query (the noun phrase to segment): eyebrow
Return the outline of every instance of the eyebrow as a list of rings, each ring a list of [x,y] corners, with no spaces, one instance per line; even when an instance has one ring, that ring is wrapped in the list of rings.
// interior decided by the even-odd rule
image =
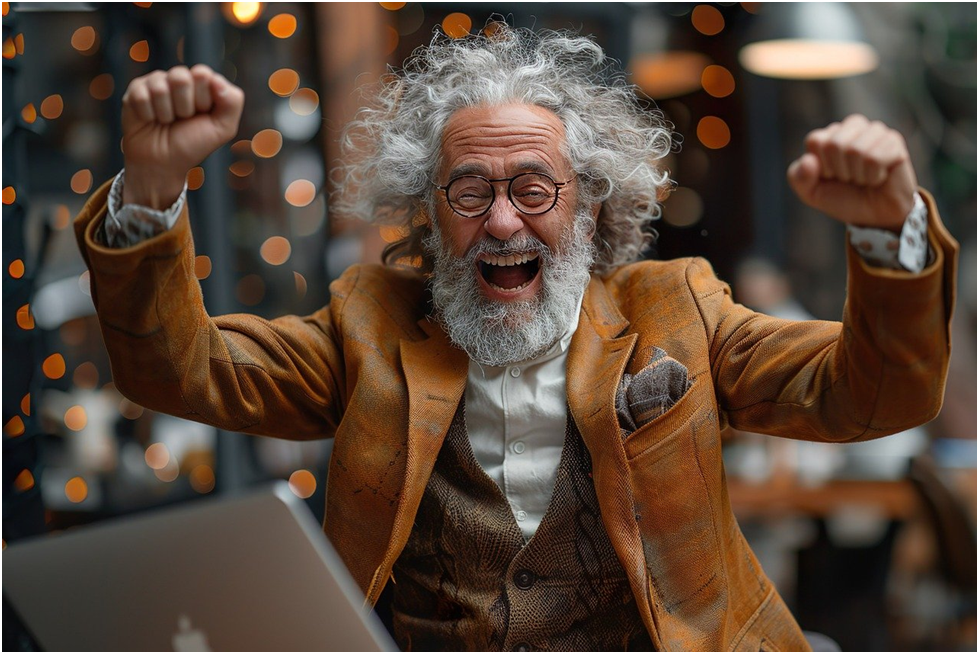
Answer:
[[[453,179],[460,176],[469,175],[489,176],[488,169],[481,163],[472,162],[460,165],[454,168],[449,172],[448,179]],[[555,173],[550,167],[539,161],[529,160],[519,163],[515,166],[516,174],[528,172],[541,173],[553,177]]]

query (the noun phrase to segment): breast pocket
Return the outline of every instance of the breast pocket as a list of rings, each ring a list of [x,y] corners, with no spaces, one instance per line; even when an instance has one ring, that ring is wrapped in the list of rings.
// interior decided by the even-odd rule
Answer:
[[[691,385],[680,399],[661,415],[648,422],[626,436],[623,444],[628,460],[636,458],[668,436],[678,431],[683,425],[691,420],[699,407],[706,409],[711,406],[709,402],[704,406],[702,397],[699,402],[696,396],[702,395],[702,386],[695,377]]]

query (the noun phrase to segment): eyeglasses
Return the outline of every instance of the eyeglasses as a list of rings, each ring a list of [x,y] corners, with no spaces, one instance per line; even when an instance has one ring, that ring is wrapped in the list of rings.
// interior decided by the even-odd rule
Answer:
[[[539,215],[550,211],[557,203],[559,190],[572,181],[556,182],[546,174],[529,172],[519,174],[510,178],[490,179],[477,175],[464,175],[454,178],[445,186],[435,186],[440,190],[444,191],[450,208],[457,214],[469,218],[477,218],[487,213],[496,199],[495,183],[508,182],[507,195],[511,203],[522,213],[529,215]]]

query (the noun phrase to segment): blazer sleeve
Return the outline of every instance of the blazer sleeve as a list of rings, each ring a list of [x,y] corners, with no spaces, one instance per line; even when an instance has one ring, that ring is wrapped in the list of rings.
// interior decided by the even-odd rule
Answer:
[[[921,190],[928,209],[928,237],[935,259],[919,274],[874,267],[863,260],[851,245],[847,243],[848,286],[843,322],[781,320],[758,314],[732,301],[730,287],[717,279],[706,260],[692,260],[686,276],[705,325],[711,372],[721,416],[737,429],[803,439],[841,442],[865,440],[908,429],[932,419],[941,409],[950,353],[950,321],[954,303],[958,245],[940,222],[932,196]]]
[[[194,273],[194,250],[186,203],[175,225],[166,232],[128,248],[108,248],[96,237],[106,214],[110,183],[106,183],[91,197],[74,222],[75,234],[90,274],[92,294],[110,361],[115,385],[123,395],[144,407],[225,429],[298,440],[332,436],[340,417],[339,400],[342,396],[344,375],[338,316],[356,275],[335,282],[330,305],[307,317],[287,316],[271,321],[252,315],[230,315],[212,318],[205,311],[199,282]]]

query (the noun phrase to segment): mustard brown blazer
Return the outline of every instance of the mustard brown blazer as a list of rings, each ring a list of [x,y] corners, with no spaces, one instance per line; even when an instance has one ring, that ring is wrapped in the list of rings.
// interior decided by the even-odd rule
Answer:
[[[604,523],[655,646],[664,650],[808,649],[798,627],[747,545],[731,511],[722,464],[720,430],[725,426],[801,439],[850,442],[882,436],[931,420],[941,407],[950,348],[949,321],[953,306],[957,246],[939,221],[933,200],[923,192],[929,209],[929,236],[935,259],[920,275],[869,267],[848,245],[848,297],[843,322],[792,322],[759,315],[733,302],[728,288],[702,259],[635,263],[590,281],[567,359],[567,402],[592,458],[594,482]],[[109,249],[93,238],[106,213],[107,183],[92,196],[75,222],[117,389],[141,406],[230,430],[290,439],[336,438],[329,473],[324,529],[371,603],[376,602],[406,541],[434,462],[466,386],[468,359],[425,314],[425,280],[412,271],[369,265],[352,267],[330,286],[329,304],[310,316],[267,320],[251,315],[207,316],[194,272],[194,250],[186,208],[170,231],[130,248]],[[638,373],[657,346],[686,366],[693,385],[670,410],[622,440],[613,400],[623,372]]]

